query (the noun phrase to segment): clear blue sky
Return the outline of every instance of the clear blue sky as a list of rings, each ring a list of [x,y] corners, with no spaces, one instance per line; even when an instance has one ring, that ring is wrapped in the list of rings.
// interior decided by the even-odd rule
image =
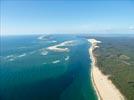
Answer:
[[[117,33],[134,33],[134,0],[67,0],[41,0],[37,1],[35,0],[2,0],[1,3],[1,33],[2,35],[21,34],[30,34],[53,33],[112,33],[110,32]]]

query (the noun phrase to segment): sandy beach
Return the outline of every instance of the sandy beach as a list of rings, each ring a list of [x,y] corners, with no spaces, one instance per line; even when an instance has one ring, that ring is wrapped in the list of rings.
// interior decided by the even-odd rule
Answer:
[[[92,66],[91,64],[92,67],[91,72],[92,82],[95,90],[98,97],[98,100],[124,100],[124,98],[122,94],[120,92],[114,85],[111,80],[108,79],[108,76],[104,75],[99,69],[96,65],[96,63],[95,65],[96,60],[93,54],[93,50],[96,48],[98,48],[97,43],[101,43],[101,42],[94,39],[89,39],[87,40],[91,43],[91,47],[89,48],[90,58],[92,62]]]

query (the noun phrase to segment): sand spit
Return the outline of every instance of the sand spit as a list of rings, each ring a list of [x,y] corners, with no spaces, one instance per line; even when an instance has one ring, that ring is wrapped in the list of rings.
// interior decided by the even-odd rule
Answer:
[[[52,46],[48,47],[47,49],[52,51],[59,52],[66,52],[64,51],[68,52],[70,50],[67,48],[60,48],[66,46],[70,46],[74,45],[74,41],[66,41],[64,42],[63,42],[59,44]]]

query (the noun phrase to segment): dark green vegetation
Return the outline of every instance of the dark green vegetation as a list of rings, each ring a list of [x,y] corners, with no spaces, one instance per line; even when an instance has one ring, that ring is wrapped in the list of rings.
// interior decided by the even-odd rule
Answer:
[[[103,73],[109,76],[109,77],[116,86],[126,98],[128,100],[134,100],[134,37],[100,37],[96,39],[102,41],[102,43],[97,45],[101,46],[99,47],[101,48],[97,49],[94,51],[96,55],[97,60],[97,64],[100,69],[101,69]]]

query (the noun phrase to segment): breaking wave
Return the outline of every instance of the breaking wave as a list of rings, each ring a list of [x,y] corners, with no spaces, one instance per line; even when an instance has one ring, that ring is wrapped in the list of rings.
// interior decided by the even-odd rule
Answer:
[[[9,61],[13,61],[17,59],[17,58],[21,58],[27,55],[25,54],[27,53],[24,53],[20,55],[9,55],[4,58],[5,60]]]
[[[61,62],[59,61],[61,60],[56,60],[52,62],[53,64]]]
[[[70,57],[68,55],[65,59],[66,61],[69,60]]]
[[[43,48],[39,50],[41,52],[41,56],[42,54],[43,56],[48,54],[48,51],[44,48]]]

